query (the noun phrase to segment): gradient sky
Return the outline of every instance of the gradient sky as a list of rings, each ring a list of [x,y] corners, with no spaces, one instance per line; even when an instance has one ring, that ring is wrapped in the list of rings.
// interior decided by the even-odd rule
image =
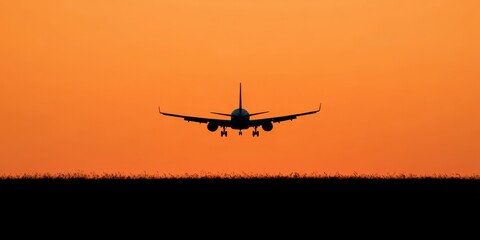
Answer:
[[[480,175],[480,2],[475,0],[321,0],[237,0],[161,0],[98,1],[90,0],[4,0],[0,5],[0,175],[59,173],[183,174],[226,173],[280,174],[299,173],[355,174]],[[167,112],[217,118],[209,111],[230,112],[238,106],[238,88],[241,81],[243,86],[244,107],[250,112],[271,111],[263,117],[314,110],[322,102],[322,112],[275,125],[271,132],[260,131],[260,138],[252,138],[250,128],[242,136],[230,129],[228,138],[220,138],[220,132],[209,132],[205,125],[160,115],[157,108]]]

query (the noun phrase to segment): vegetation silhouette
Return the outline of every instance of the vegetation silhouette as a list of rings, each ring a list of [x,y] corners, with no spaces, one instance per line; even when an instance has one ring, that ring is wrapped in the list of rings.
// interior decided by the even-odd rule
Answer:
[[[2,176],[0,182],[0,191],[7,195],[9,190],[15,193],[38,193],[44,191],[51,193],[75,193],[80,191],[84,194],[113,193],[126,193],[130,192],[151,194],[163,191],[170,193],[177,191],[183,194],[199,193],[203,191],[208,194],[243,193],[274,194],[294,193],[298,196],[305,195],[311,197],[316,194],[325,199],[341,199],[342,195],[355,198],[359,196],[363,198],[380,199],[398,198],[405,199],[409,198],[447,200],[480,200],[480,176],[476,175],[470,176],[448,175],[424,176],[398,174],[385,176],[377,175],[344,175],[338,174],[332,175],[324,174],[302,174],[293,172],[287,175],[279,174],[275,175],[265,174],[229,173],[217,174],[206,173],[198,174],[145,174],[131,175],[106,173],[102,174],[67,173],[49,174],[29,174],[13,176]]]
[[[136,175],[110,174],[58,173],[60,174],[30,174],[0,177],[0,191],[1,201],[4,205],[16,210],[16,216],[47,216],[54,212],[65,219],[73,219],[77,216],[91,217],[100,214],[114,216],[110,221],[117,221],[127,214],[143,220],[146,216],[165,219],[191,218],[199,220],[197,216],[213,216],[217,219],[236,219],[240,216],[260,224],[265,224],[258,219],[268,219],[269,223],[282,222],[285,216],[289,216],[292,223],[298,218],[305,222],[313,216],[317,219],[321,218],[327,221],[357,219],[351,225],[356,225],[364,220],[365,216],[375,216],[380,222],[403,217],[422,225],[424,221],[435,222],[447,215],[452,222],[456,219],[461,219],[479,209],[480,195],[480,176],[466,176],[454,175],[420,176],[400,174],[386,176],[374,175],[308,174],[292,173],[287,175],[251,174],[244,173],[220,174],[140,174]],[[411,216],[419,216],[418,220]]]
[[[66,180],[84,179],[99,180],[144,180],[151,179],[149,180],[174,179],[178,180],[185,179],[221,179],[225,180],[230,179],[245,179],[258,180],[262,179],[266,180],[271,179],[349,179],[394,180],[404,179],[417,180],[425,180],[429,179],[434,180],[480,180],[480,175],[471,175],[449,174],[422,175],[397,173],[387,175],[373,174],[359,174],[355,172],[351,175],[347,175],[338,173],[334,174],[320,173],[303,173],[293,172],[289,174],[269,174],[247,173],[243,172],[239,173],[189,173],[179,174],[155,173],[127,174],[119,172],[117,173],[105,173],[101,174],[95,173],[74,172],[72,173],[38,173],[28,174],[6,175],[0,175],[0,180],[24,180],[28,179],[33,180],[49,179]]]

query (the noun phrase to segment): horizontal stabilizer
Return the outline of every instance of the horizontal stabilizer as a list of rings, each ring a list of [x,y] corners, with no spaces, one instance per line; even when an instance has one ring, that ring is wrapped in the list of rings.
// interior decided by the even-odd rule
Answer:
[[[227,116],[231,116],[231,114],[221,113],[216,112],[212,112],[210,113],[220,115]]]
[[[268,113],[270,111],[263,111],[265,112],[260,112],[249,114],[251,116],[262,114]]]

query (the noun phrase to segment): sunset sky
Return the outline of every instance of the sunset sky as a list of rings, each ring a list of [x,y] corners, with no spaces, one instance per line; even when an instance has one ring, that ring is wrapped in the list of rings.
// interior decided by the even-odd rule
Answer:
[[[44,174],[48,173],[193,174],[214,173],[281,174],[298,173],[387,175],[396,174],[432,175],[479,175],[480,168],[480,2],[476,0],[204,0],[104,0],[3,0],[0,6],[0,175]],[[253,138],[249,128],[240,137],[237,130],[229,129],[228,138],[220,137],[220,131],[208,132],[206,124],[191,123],[159,114],[158,107],[167,112],[204,117],[223,118],[209,113],[213,111],[229,113],[238,107],[239,82],[243,85],[243,107],[250,112],[271,111],[255,118],[274,116],[314,110],[322,103],[322,109],[319,113],[276,124],[271,132],[260,131],[260,137]]]

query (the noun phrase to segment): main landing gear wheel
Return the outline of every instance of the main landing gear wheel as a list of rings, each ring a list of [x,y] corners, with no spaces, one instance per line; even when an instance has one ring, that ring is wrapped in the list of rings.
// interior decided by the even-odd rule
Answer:
[[[225,128],[226,127],[223,127],[223,131],[221,131],[221,137],[225,136],[226,138],[227,136],[227,132]]]
[[[239,135],[241,136],[242,135],[242,131],[239,131]]]
[[[258,138],[259,134],[259,131],[257,131],[257,126],[255,126],[254,129],[253,133],[252,131],[252,135],[253,137],[257,136]]]

